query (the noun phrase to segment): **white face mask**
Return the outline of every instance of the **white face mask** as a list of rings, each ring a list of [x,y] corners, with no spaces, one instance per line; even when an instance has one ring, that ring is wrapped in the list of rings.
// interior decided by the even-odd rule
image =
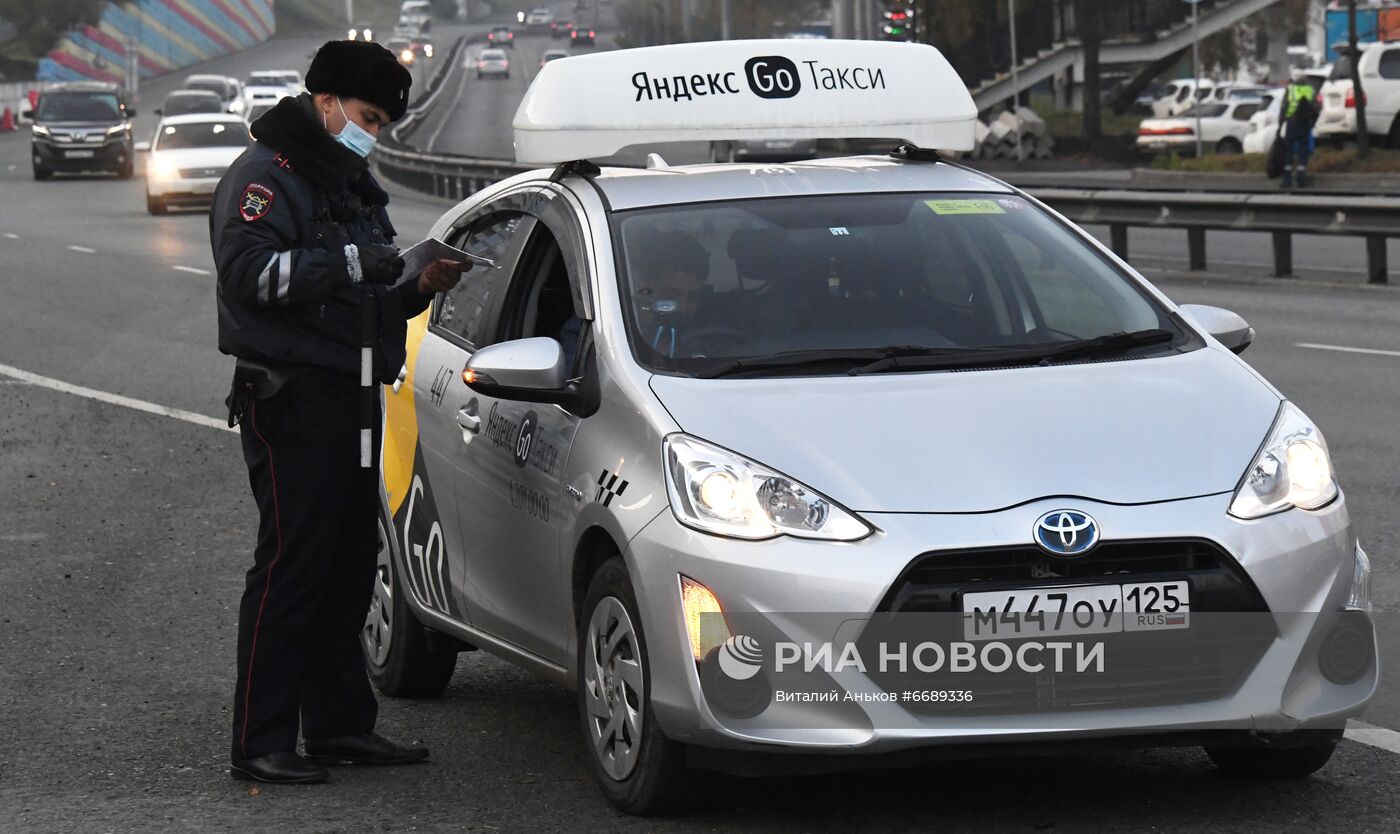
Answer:
[[[363,158],[368,156],[377,141],[375,137],[346,116],[341,99],[337,96],[337,103],[343,118],[345,119],[345,127],[338,133],[332,135],[341,144]],[[328,131],[328,120],[323,112],[323,123]]]

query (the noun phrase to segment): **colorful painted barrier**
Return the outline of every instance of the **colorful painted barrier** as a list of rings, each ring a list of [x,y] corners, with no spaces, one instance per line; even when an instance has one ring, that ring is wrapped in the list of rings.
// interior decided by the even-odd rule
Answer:
[[[107,4],[97,25],[85,26],[65,34],[55,48],[39,61],[38,79],[46,81],[98,80],[121,83],[125,77],[129,59],[128,49],[136,49],[141,78],[153,77],[217,57],[246,49],[268,39],[275,31],[274,0],[141,0],[122,6]]]

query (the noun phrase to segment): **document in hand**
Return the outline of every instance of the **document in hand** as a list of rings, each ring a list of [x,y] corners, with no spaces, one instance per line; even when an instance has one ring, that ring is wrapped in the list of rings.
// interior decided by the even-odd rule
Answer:
[[[435,238],[428,238],[399,253],[404,262],[403,277],[416,278],[426,266],[438,259],[471,263],[494,268],[496,264],[492,260],[465,252]]]

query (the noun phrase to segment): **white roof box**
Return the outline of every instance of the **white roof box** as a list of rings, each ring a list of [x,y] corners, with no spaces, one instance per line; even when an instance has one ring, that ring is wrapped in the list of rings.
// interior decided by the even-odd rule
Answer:
[[[764,139],[895,138],[925,149],[972,150],[977,109],[963,82],[938,50],[928,45],[844,40],[803,40],[783,39],[683,44],[613,51],[566,58],[545,64],[527,91],[514,119],[516,159],[527,164],[551,164],[613,155],[627,146],[665,142]]]

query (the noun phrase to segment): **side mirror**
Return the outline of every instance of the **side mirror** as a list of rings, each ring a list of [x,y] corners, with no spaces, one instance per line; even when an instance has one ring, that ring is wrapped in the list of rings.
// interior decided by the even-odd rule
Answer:
[[[142,152],[149,152],[151,149],[151,142],[147,141],[137,141],[134,146],[134,150],[139,153]]]
[[[1234,312],[1213,306],[1189,304],[1180,305],[1181,312],[1193,323],[1219,341],[1235,354],[1240,354],[1251,344],[1256,332],[1244,319]]]
[[[472,355],[464,372],[464,380],[470,389],[482,395],[517,401],[555,404],[567,407],[578,399],[578,391],[568,382],[562,346],[553,338],[535,337],[499,343],[481,349]]]

